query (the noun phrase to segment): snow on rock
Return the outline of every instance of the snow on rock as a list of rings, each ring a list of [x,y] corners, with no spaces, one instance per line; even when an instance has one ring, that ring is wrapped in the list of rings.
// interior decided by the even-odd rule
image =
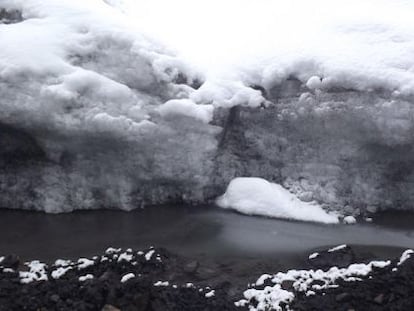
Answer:
[[[338,223],[337,216],[328,214],[317,204],[300,201],[297,197],[278,184],[272,183],[260,178],[246,177],[240,177],[232,180],[228,186],[226,192],[220,197],[216,201],[219,206],[223,208],[229,208],[234,209],[242,213],[250,215],[260,215],[281,218],[328,223]]]
[[[125,261],[129,262],[133,259],[133,255],[130,253],[125,252],[120,254],[117,260],[119,261],[117,262]]]
[[[31,262],[25,263],[25,264],[29,269],[29,271],[21,271],[19,272],[20,282],[23,283],[29,283],[35,281],[39,281],[48,280],[47,273],[46,274],[47,265],[36,260]]]
[[[148,261],[150,261],[155,252],[155,250],[152,250],[148,251],[145,255],[145,259]]]
[[[52,271],[51,274],[52,278],[54,279],[58,279],[62,277],[62,276],[66,274],[66,272],[67,272],[73,268],[71,267],[58,267],[57,269]]]
[[[78,282],[83,282],[94,278],[95,277],[91,274],[87,274],[83,276],[80,276],[78,280],[80,281]]]
[[[182,99],[178,100],[172,100],[168,101],[159,107],[160,114],[164,117],[181,115],[194,118],[199,120],[205,123],[209,123],[213,117],[213,111],[214,109],[212,105],[198,105],[192,101],[188,99]]]
[[[135,277],[135,274],[133,273],[129,273],[124,275],[123,275],[120,282],[123,283],[124,283],[131,279]]]
[[[346,224],[355,224],[357,222],[355,217],[353,216],[347,216],[343,218],[343,222]]]
[[[328,249],[328,252],[334,252],[347,248],[347,245],[345,244],[341,244],[343,245],[339,245],[335,247]]]
[[[371,272],[373,268],[384,268],[390,265],[392,261],[373,261],[367,264],[352,264],[345,268],[341,268],[333,267],[326,271],[318,270],[289,270],[286,272],[279,272],[273,276],[267,275],[261,276],[256,283],[254,288],[249,288],[244,293],[244,298],[235,304],[241,306],[249,305],[249,310],[253,311],[268,310],[286,310],[281,307],[287,305],[295,299],[295,292],[302,292],[306,295],[313,295],[317,292],[325,289],[337,287],[337,281],[340,280],[347,282],[360,281],[362,276],[366,276]],[[291,284],[290,289],[284,288],[284,282]]]
[[[78,268],[79,270],[84,269],[86,269],[88,267],[93,266],[95,262],[92,260],[85,258],[79,258],[77,264],[78,262]]]
[[[155,287],[165,286],[169,286],[169,282],[167,281],[158,281],[155,283],[154,284]]]
[[[404,251],[400,258],[399,262],[396,264],[399,266],[403,264],[406,260],[410,258],[413,253],[414,255],[414,250],[410,249],[409,249],[405,251]]]

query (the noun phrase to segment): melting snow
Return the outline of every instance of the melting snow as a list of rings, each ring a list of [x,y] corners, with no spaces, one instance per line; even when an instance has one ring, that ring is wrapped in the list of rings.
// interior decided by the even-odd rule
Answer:
[[[278,184],[272,183],[260,178],[246,177],[240,177],[232,180],[228,186],[224,195],[217,199],[217,204],[221,207],[234,209],[242,213],[250,215],[260,215],[281,218],[328,223],[339,223],[338,216],[327,214],[318,204],[300,201],[296,196]]]

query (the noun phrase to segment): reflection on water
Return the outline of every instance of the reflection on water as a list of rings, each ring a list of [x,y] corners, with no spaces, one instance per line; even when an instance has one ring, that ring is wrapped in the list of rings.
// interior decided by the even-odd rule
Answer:
[[[414,216],[401,213],[397,213],[378,216],[375,223],[365,223],[353,225],[325,225],[246,216],[224,210],[209,207],[163,206],[127,212],[102,210],[98,211],[80,211],[68,214],[53,215],[33,212],[6,210],[0,210],[0,254],[16,253],[26,259],[33,258],[48,260],[60,257],[74,258],[80,256],[89,256],[101,252],[109,246],[139,248],[147,247],[152,245],[167,247],[171,250],[189,256],[207,254],[212,257],[227,256],[249,258],[264,256],[269,257],[278,257],[300,256],[318,248],[346,243],[347,244],[394,247],[396,249],[379,247],[386,255],[395,256],[400,252],[400,248],[414,247],[414,221],[408,221],[409,216],[413,220]]]

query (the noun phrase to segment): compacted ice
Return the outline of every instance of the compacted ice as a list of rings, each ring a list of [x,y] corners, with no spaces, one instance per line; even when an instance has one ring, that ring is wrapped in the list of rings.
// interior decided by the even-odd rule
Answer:
[[[170,3],[164,10],[154,10],[162,1],[144,5],[143,1],[77,1],[4,0],[0,5],[0,207],[62,212],[78,209],[116,208],[128,210],[148,205],[173,202],[202,203],[212,201],[224,193],[231,180],[238,177],[255,177],[267,180],[259,192],[270,196],[260,198],[271,205],[278,200],[266,189],[270,187],[283,196],[295,195],[294,207],[283,202],[285,212],[274,215],[310,220],[307,216],[317,209],[326,221],[332,218],[321,209],[352,215],[392,208],[410,209],[414,201],[414,160],[412,156],[414,144],[414,61],[411,56],[414,49],[414,25],[411,20],[414,7],[404,1],[392,3],[368,1],[362,4],[350,0],[342,10],[333,8],[331,2],[317,1],[310,7],[305,0],[300,7],[293,7],[286,1],[243,1],[241,15],[237,15],[231,0],[221,8],[217,23],[233,18],[236,24],[245,25],[246,16],[252,17],[251,24],[240,28],[231,26],[208,41],[208,32],[221,28],[193,24],[204,15],[187,1],[177,1],[173,15]],[[211,51],[197,58],[202,53],[187,42],[192,38],[210,43]],[[284,27],[288,21],[282,15],[300,18],[301,22]],[[308,13],[314,5],[323,11],[320,19]],[[184,44],[174,46],[166,36]],[[298,206],[307,212],[295,214]],[[242,56],[230,61],[229,54]],[[183,25],[196,33],[184,32]],[[221,3],[209,1],[211,8]],[[166,49],[159,41],[176,49]],[[185,24],[186,9],[191,11]],[[218,60],[214,67],[211,57]]]

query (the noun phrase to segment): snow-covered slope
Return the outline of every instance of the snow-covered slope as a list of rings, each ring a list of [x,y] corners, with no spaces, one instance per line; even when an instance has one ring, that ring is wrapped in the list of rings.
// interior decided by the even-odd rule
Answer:
[[[413,174],[414,122],[413,94],[414,86],[414,24],[411,20],[414,6],[410,1],[326,1],[214,0],[196,3],[192,1],[64,0],[2,0],[0,6],[0,206],[57,212],[100,207],[131,209],[150,204],[177,202],[207,202],[224,193],[226,185],[236,176],[259,177],[282,185],[305,201],[317,200],[324,209],[338,210],[344,214],[357,214],[384,208],[410,208],[414,200]]]

